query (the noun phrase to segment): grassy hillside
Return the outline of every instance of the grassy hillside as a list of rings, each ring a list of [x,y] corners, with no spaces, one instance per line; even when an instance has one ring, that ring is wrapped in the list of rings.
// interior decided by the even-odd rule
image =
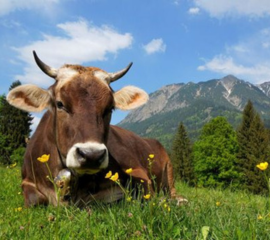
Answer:
[[[219,191],[215,190],[190,188],[183,184],[177,182],[177,189],[189,200],[189,204],[179,207],[171,202],[165,202],[155,196],[142,204],[140,201],[126,202],[110,205],[97,204],[86,210],[80,210],[75,207],[39,207],[27,209],[23,207],[23,198],[21,194],[19,168],[8,169],[0,167],[0,239],[123,239],[227,239],[270,239],[270,222],[269,209],[266,210],[267,198],[247,194],[243,192]]]

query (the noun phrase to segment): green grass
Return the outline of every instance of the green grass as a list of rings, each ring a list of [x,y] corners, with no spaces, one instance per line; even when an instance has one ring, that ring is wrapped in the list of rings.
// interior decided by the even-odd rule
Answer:
[[[137,200],[133,202],[121,202],[117,204],[109,205],[96,204],[87,209],[81,210],[75,207],[39,207],[27,209],[23,207],[23,199],[20,186],[20,172],[18,167],[11,169],[0,167],[0,239],[95,239],[192,239],[248,239],[270,239],[270,217],[266,208],[268,199],[243,192],[232,192],[228,190],[223,191],[191,188],[181,183],[177,183],[177,190],[190,201],[187,205],[179,207],[171,202],[163,202],[160,198],[155,197],[143,203]],[[262,215],[262,219],[257,218]],[[221,203],[218,207],[217,202]]]

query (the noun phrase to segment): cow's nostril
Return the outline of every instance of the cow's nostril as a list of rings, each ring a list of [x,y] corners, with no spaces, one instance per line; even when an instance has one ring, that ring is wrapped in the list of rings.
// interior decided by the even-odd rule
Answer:
[[[94,161],[99,163],[99,164],[103,162],[106,152],[106,150],[104,149],[87,149],[77,148],[76,150],[77,154],[83,159],[80,159],[81,162],[88,161]]]
[[[79,148],[77,148],[76,151],[78,155],[84,158],[85,158],[85,151],[84,151]]]

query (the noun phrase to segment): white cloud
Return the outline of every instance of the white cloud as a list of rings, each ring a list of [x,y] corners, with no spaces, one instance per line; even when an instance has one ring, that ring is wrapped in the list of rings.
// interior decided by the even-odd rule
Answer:
[[[48,11],[49,11],[51,7],[61,1],[59,0],[14,0],[0,0],[0,16],[3,16],[15,11],[22,10],[35,10],[39,9],[43,11],[41,12]]]
[[[265,15],[270,15],[270,1],[268,0],[214,0],[194,0],[194,2],[196,6],[201,8],[208,12],[211,16],[216,17],[220,17],[234,15],[238,16],[239,15],[249,16],[256,17],[261,17]]]
[[[146,52],[148,54],[152,54],[158,52],[165,52],[166,48],[166,43],[165,45],[163,41],[160,37],[159,39],[154,39],[147,44],[143,46],[143,48]]]
[[[215,56],[211,59],[205,62],[205,64],[198,67],[198,70],[203,71],[207,70],[210,71],[225,74],[232,74],[250,81],[254,83],[259,83],[267,81],[270,81],[270,46],[269,48],[270,29],[264,29],[261,31],[257,32],[252,36],[232,46],[226,47],[223,53],[219,54]]]
[[[224,56],[222,55],[218,55],[220,56],[216,56],[211,60],[204,65],[198,67],[198,70],[209,70],[215,72],[222,73],[226,75],[228,74],[232,74],[236,76],[240,76],[246,78],[248,78],[248,80],[254,80],[251,82],[258,83],[264,82],[266,81],[270,81],[270,62],[264,62],[256,65],[250,66],[245,66],[235,62],[235,60],[231,57]]]
[[[33,58],[32,50],[36,50],[39,57],[50,66],[57,68],[66,63],[80,64],[92,61],[103,61],[107,59],[107,53],[117,54],[119,50],[125,49],[131,46],[133,39],[132,35],[129,33],[122,34],[111,28],[112,27],[104,26],[99,27],[91,24],[84,20],[81,20],[76,22],[68,22],[56,25],[62,31],[64,35],[55,36],[44,34],[42,40],[37,41],[23,47],[14,49],[18,54],[18,59],[25,63],[24,74],[16,76],[16,79],[19,79],[23,82],[30,82],[41,85],[46,86],[50,85],[48,77],[41,73],[40,69],[36,65]]]
[[[194,8],[190,8],[188,12],[189,14],[194,15],[198,14],[200,11],[200,9],[196,7]]]

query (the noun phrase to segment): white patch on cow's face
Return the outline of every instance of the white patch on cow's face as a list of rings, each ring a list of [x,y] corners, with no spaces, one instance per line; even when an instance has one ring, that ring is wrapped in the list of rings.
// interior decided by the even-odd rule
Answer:
[[[68,82],[72,80],[74,76],[78,74],[79,73],[75,70],[71,68],[65,67],[63,67],[58,70],[57,79],[58,82],[57,87],[59,89]]]
[[[87,142],[85,143],[78,143],[74,144],[68,152],[66,160],[66,164],[68,168],[72,168],[73,169],[77,172],[83,174],[94,174],[98,172],[103,169],[107,168],[109,160],[108,150],[104,144],[95,142]],[[95,159],[83,159],[83,157],[78,153],[78,149],[82,150],[80,151],[96,152],[101,151],[99,152],[105,151],[104,157],[103,157],[100,165],[97,165],[95,167],[91,167],[91,164],[95,165],[95,161],[98,161]],[[86,167],[83,165],[88,165],[89,163],[90,167]],[[89,162],[83,162],[84,160]]]

